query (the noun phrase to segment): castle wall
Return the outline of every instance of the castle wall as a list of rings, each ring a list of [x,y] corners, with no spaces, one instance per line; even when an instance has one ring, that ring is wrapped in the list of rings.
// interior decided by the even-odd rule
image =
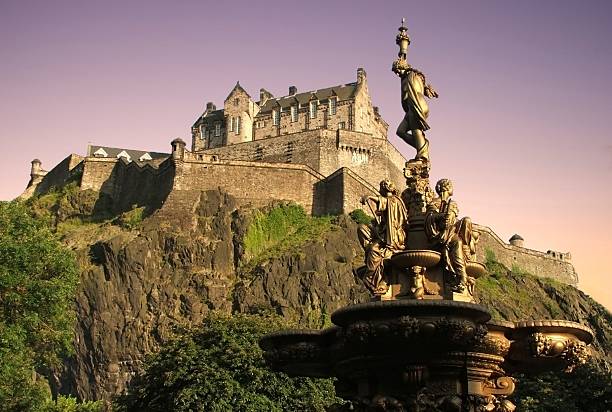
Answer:
[[[129,210],[135,206],[147,206],[151,208],[156,208],[160,206],[171,190],[174,174],[174,168],[173,163],[169,161],[140,164],[133,162],[127,163],[121,160],[113,158],[103,158],[87,157],[83,162],[83,172],[80,186],[81,190],[91,189],[107,195],[113,200],[112,205],[114,213],[118,213]]]
[[[206,150],[201,153],[209,155],[218,155],[220,159],[227,160],[256,161],[261,161],[273,163],[290,163],[306,165],[315,170],[320,170],[319,146],[320,138],[322,131],[318,130],[314,130],[298,134],[282,136],[276,138],[260,141],[248,142]]]
[[[475,229],[481,233],[479,241],[477,245],[476,257],[477,261],[486,262],[486,251],[489,250],[493,252],[497,261],[498,261],[508,268],[516,268],[540,277],[548,277],[564,283],[575,285],[578,283],[578,276],[573,266],[570,261],[554,258],[547,254],[539,251],[507,244],[501,239],[489,228],[485,226],[475,225]]]
[[[250,204],[257,207],[267,205],[273,200],[279,200],[292,201],[303,206],[308,213],[317,212],[314,208],[315,191],[323,177],[305,165],[276,164],[260,162],[228,161],[219,161],[215,163],[188,161],[178,163],[175,177],[173,190],[197,190],[201,191],[220,188],[237,199],[240,204]]]
[[[118,162],[113,173],[113,179],[114,185],[112,189],[113,207],[116,213],[126,211],[135,207],[146,206],[152,209],[159,208],[172,189],[175,170],[173,162],[168,161],[158,168],[146,164],[142,166],[132,162],[127,164],[123,162]]]
[[[368,134],[344,130],[333,131],[320,129],[267,139],[211,149],[201,152],[210,155],[218,155],[221,159],[303,164],[308,166],[324,176],[329,176],[340,168],[345,167],[350,169],[361,177],[372,186],[378,187],[381,180],[389,178],[399,189],[405,185],[405,179],[403,175],[405,160],[393,145],[385,139],[374,137]]]
[[[60,187],[66,184],[71,178],[76,178],[83,168],[81,164],[83,157],[75,154],[71,154],[63,160],[47,173],[35,188],[33,193],[45,193],[53,187]]]
[[[106,194],[113,195],[114,179],[113,171],[119,160],[115,158],[101,158],[89,157],[84,160],[82,179],[81,177],[81,190],[92,189]]]
[[[325,203],[326,213],[331,214],[348,214],[356,209],[361,209],[370,215],[370,211],[365,209],[361,202],[362,197],[368,195],[377,195],[377,189],[361,178],[348,168],[341,168],[326,178],[324,182],[325,188]]]

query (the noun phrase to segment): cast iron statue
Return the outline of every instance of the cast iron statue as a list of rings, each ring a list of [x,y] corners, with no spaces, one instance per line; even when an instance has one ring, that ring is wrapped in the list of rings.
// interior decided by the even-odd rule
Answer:
[[[431,85],[426,83],[425,75],[420,71],[414,68],[409,65],[406,58],[407,50],[410,41],[402,21],[402,26],[396,40],[397,43],[400,47],[398,58],[392,65],[392,71],[398,75],[401,80],[402,106],[405,112],[405,115],[397,130],[397,135],[417,150],[416,159],[429,160],[429,142],[426,138],[424,132],[430,128],[426,121],[429,113],[429,109],[425,97],[432,98],[437,98],[438,94]]]
[[[453,192],[452,182],[448,179],[442,179],[437,182],[436,189],[438,196],[429,203],[426,214],[425,229],[428,238],[441,246],[442,250],[442,257],[446,270],[454,276],[452,288],[457,292],[462,292],[467,289],[472,294],[473,279],[469,279],[466,270],[466,263],[475,253],[475,246],[478,239],[478,233],[472,230],[472,223],[469,217],[458,218],[459,209],[456,202],[451,199]]]
[[[362,204],[367,204],[375,218],[370,225],[360,225],[358,232],[359,240],[365,251],[366,272],[364,276],[364,282],[366,286],[373,294],[378,295],[386,293],[388,286],[384,278],[385,260],[390,258],[394,253],[404,250],[405,246],[407,215],[406,207],[393,183],[387,179],[380,182],[379,196],[365,196],[362,200]]]

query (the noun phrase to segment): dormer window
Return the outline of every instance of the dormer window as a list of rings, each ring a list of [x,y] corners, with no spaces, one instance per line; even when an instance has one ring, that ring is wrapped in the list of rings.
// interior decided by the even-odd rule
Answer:
[[[331,115],[335,115],[337,111],[337,97],[331,97],[329,100],[329,114]]]
[[[317,101],[311,101],[309,105],[309,117],[312,119],[316,118],[317,108]]]
[[[274,109],[273,112],[273,125],[278,126],[280,123],[280,110],[276,109]]]

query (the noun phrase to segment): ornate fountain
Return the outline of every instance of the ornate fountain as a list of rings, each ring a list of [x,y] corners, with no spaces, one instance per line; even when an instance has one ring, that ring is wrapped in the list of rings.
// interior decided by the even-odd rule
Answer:
[[[265,358],[272,368],[292,375],[316,377],[336,377],[337,395],[351,401],[353,411],[512,411],[516,408],[507,398],[515,390],[515,382],[511,375],[517,372],[563,369],[570,370],[587,360],[593,335],[589,328],[573,322],[558,320],[511,322],[493,322],[487,308],[473,302],[475,279],[488,275],[485,266],[473,259],[479,235],[468,217],[459,218],[458,206],[452,198],[453,186],[449,179],[440,179],[432,190],[429,180],[430,165],[429,142],[426,138],[428,107],[424,97],[439,97],[423,73],[409,65],[406,57],[410,41],[402,20],[396,40],[400,50],[392,69],[401,79],[402,105],[406,114],[396,133],[418,152],[405,166],[406,188],[400,193],[388,179],[381,182],[378,196],[366,196],[362,200],[374,217],[371,224],[359,226],[358,236],[365,252],[365,265],[356,271],[372,294],[372,302],[348,306],[333,313],[331,319],[335,326],[322,330],[288,330],[265,336],[260,342]]]

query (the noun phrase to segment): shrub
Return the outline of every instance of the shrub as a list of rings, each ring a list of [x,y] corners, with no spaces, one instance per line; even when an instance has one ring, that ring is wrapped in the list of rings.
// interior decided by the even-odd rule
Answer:
[[[349,215],[353,221],[354,220],[356,223],[363,224],[368,224],[372,221],[372,217],[371,217],[365,213],[362,209],[356,209],[349,213]]]

